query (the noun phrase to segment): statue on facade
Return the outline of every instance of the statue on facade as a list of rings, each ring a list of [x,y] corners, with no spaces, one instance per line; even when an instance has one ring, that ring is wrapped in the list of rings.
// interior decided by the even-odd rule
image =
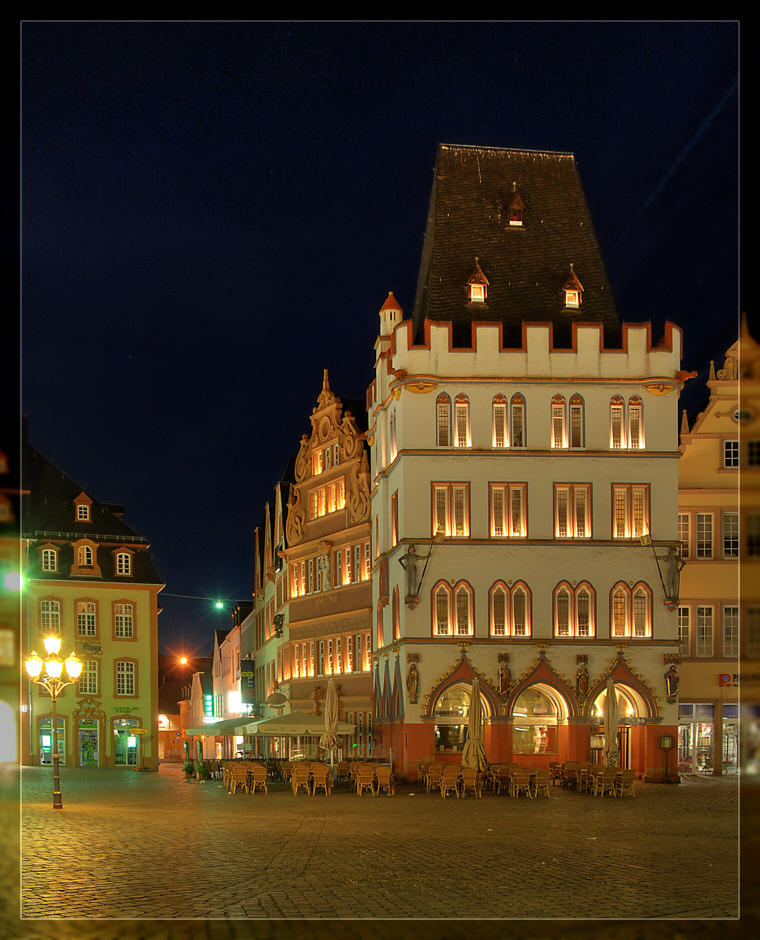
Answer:
[[[686,564],[675,545],[670,545],[665,556],[657,556],[664,559],[665,563],[665,582],[666,598],[669,600],[678,600],[680,581],[680,572]]]
[[[407,673],[406,684],[409,701],[412,705],[417,703],[419,675],[416,663],[413,662],[409,668]]]
[[[504,661],[499,663],[498,671],[499,685],[499,690],[500,694],[504,695],[508,693],[511,682],[511,674],[510,670]]]
[[[585,663],[582,663],[576,674],[576,691],[579,696],[585,699],[588,694],[589,682],[589,674],[587,669]]]
[[[321,590],[325,591],[331,589],[331,568],[329,554],[318,555],[316,560],[317,564],[318,580]]]
[[[410,545],[408,550],[404,555],[399,558],[399,562],[406,571],[406,601],[412,600],[417,597],[418,583],[418,574],[417,567],[419,560],[415,545]]]

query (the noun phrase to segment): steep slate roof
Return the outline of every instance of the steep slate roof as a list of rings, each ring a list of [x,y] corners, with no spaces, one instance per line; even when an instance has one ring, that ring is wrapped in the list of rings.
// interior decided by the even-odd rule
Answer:
[[[42,543],[49,541],[60,545],[58,570],[52,573],[40,570],[37,552],[29,552],[30,576],[39,579],[59,579],[65,576],[74,560],[73,542],[86,537],[104,548],[97,556],[100,575],[77,575],[75,580],[111,581],[116,580],[126,583],[163,583],[149,553],[149,542],[120,518],[113,505],[98,501],[78,483],[68,476],[41,454],[24,438],[22,445],[22,537]],[[114,547],[124,546],[133,552],[131,578],[115,577],[115,555],[104,546]],[[77,520],[73,502],[83,491],[91,500],[89,521]]]
[[[466,146],[440,145],[438,153],[413,318],[415,343],[424,342],[424,320],[451,321],[454,346],[471,347],[471,322],[502,321],[504,347],[522,346],[522,321],[552,322],[554,347],[570,346],[572,322],[603,322],[605,347],[619,346],[620,325],[573,154]],[[565,311],[562,289],[570,276],[571,267],[584,288],[580,308]],[[470,303],[467,285],[478,264],[488,282],[487,303]],[[515,188],[524,205],[522,226],[509,226],[508,210]]]

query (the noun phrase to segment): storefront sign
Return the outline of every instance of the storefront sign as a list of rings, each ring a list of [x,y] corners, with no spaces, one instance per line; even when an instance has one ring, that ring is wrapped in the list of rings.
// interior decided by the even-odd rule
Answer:
[[[255,684],[254,661],[249,658],[241,660],[241,702],[244,704],[255,704]]]
[[[739,683],[739,674],[719,674],[719,687],[738,687]]]

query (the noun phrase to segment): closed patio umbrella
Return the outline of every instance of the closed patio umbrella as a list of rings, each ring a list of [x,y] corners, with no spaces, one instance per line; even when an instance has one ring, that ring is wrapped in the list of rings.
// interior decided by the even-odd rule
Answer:
[[[487,759],[482,736],[483,732],[482,709],[478,678],[473,680],[469,711],[468,726],[468,738],[464,745],[462,757],[462,766],[482,771],[487,768]]]
[[[324,733],[320,736],[319,746],[323,749],[330,749],[330,759],[331,767],[334,766],[334,752],[338,742],[338,738],[336,733],[338,722],[338,699],[333,679],[331,678],[328,682],[325,704],[324,727]]]
[[[617,742],[617,736],[619,724],[619,706],[613,682],[610,678],[607,683],[607,689],[604,710],[604,732],[605,742],[604,753],[607,766],[619,767],[619,752]]]

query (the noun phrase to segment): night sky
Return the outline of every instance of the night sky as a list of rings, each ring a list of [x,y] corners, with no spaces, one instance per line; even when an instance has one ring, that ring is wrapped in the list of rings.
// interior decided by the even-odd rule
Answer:
[[[709,359],[719,359],[736,337],[738,310],[738,174],[739,28],[735,22],[625,23],[544,22],[375,23],[35,22],[21,24],[22,314],[22,401],[32,444],[99,500],[125,503],[125,520],[148,539],[163,580],[160,647],[211,654],[214,628],[228,629],[231,600],[251,599],[253,531],[308,423],[327,367],[335,394],[362,399],[373,374],[377,314],[390,289],[411,316],[437,147],[442,143],[574,152],[622,321],[650,321],[657,341],[668,318],[685,330],[684,369],[701,373],[681,400],[692,413],[702,402]],[[213,608],[216,598],[227,600],[227,613]]]

